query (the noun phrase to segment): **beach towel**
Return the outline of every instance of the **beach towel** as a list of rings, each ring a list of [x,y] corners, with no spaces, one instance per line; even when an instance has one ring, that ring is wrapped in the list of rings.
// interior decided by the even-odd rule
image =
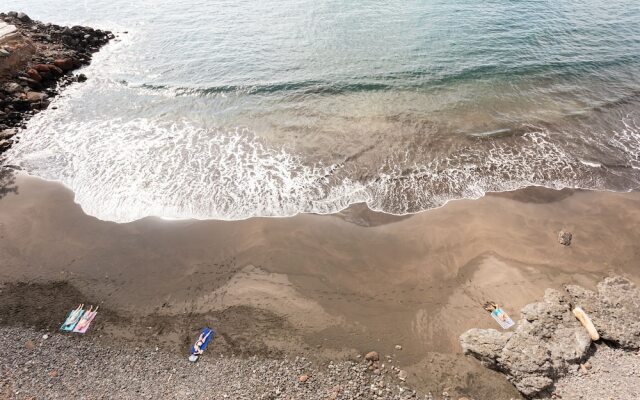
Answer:
[[[213,330],[209,328],[204,328],[201,333],[199,337],[193,346],[191,350],[191,355],[189,358],[190,361],[195,362],[204,351],[208,344],[215,334]]]
[[[78,323],[84,312],[83,307],[83,303],[75,309],[70,312],[67,318],[63,324],[60,329],[68,332],[73,331],[77,323]]]
[[[507,329],[514,325],[514,323],[512,319],[500,308],[496,308],[495,310],[491,312],[491,315],[498,323],[503,329]]]
[[[77,323],[73,330],[76,333],[80,333],[84,334],[88,330],[89,326],[97,314],[98,306],[95,311],[91,311],[92,307],[85,312]]]

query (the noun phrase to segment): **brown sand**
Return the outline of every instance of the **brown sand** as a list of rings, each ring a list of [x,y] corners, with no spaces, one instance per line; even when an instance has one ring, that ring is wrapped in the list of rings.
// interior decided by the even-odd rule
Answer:
[[[64,319],[63,311],[48,307],[52,282],[69,282],[77,292],[74,298],[57,298],[61,308],[71,308],[82,295],[108,310],[96,330],[106,337],[143,336],[145,324],[158,340],[174,343],[177,350],[185,347],[201,323],[216,324],[224,338],[223,350],[252,353],[304,353],[318,359],[345,357],[374,349],[385,355],[395,354],[395,363],[409,371],[408,382],[428,391],[470,394],[478,398],[508,399],[517,393],[502,377],[460,354],[457,336],[472,327],[498,327],[482,308],[483,301],[494,300],[513,313],[542,296],[544,289],[570,282],[592,287],[600,278],[615,271],[640,284],[640,229],[640,193],[608,193],[531,188],[517,192],[487,196],[481,199],[450,202],[444,207],[407,217],[381,215],[359,206],[333,216],[304,215],[288,218],[258,218],[242,221],[167,221],[152,217],[124,225],[102,221],[86,215],[73,201],[73,193],[58,184],[19,174],[15,182],[18,194],[9,192],[0,199],[0,282],[31,281],[29,289],[7,286],[0,297],[13,299],[26,289],[43,308],[15,313],[27,303],[14,304],[11,316],[0,323],[36,323],[21,314],[41,313],[54,325]],[[575,235],[569,248],[557,243],[558,230],[567,229]]]

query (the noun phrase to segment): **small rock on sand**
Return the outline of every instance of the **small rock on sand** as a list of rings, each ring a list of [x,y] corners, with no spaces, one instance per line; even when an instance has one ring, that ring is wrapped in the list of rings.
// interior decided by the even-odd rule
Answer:
[[[408,375],[407,371],[403,370],[400,370],[398,374],[398,379],[402,380],[400,381],[405,381]]]
[[[365,360],[374,362],[375,361],[379,361],[379,354],[373,350],[365,355]]]
[[[562,230],[559,232],[558,239],[559,243],[563,245],[568,246],[571,244],[572,238],[572,233]]]

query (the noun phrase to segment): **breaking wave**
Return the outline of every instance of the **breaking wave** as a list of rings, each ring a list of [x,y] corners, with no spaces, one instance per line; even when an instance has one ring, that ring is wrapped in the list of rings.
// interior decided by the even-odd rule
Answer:
[[[533,185],[554,188],[575,188],[628,190],[638,185],[638,175],[632,172],[640,167],[640,130],[636,119],[626,117],[605,145],[610,153],[612,148],[629,161],[627,169],[618,164],[590,162],[589,158],[572,156],[544,127],[526,126],[521,134],[496,138],[470,138],[448,152],[421,158],[419,146],[384,155],[375,170],[358,164],[356,157],[335,163],[310,162],[284,148],[271,147],[247,128],[236,128],[228,130],[198,128],[187,122],[162,123],[141,118],[128,121],[113,119],[71,123],[55,115],[58,109],[34,118],[10,154],[11,162],[42,178],[61,181],[75,192],[75,199],[87,213],[104,220],[127,222],[149,216],[180,218],[235,220],[258,216],[290,216],[299,213],[334,213],[355,203],[366,202],[371,209],[394,214],[412,213],[440,206],[453,199],[478,198],[490,191],[507,191]]]

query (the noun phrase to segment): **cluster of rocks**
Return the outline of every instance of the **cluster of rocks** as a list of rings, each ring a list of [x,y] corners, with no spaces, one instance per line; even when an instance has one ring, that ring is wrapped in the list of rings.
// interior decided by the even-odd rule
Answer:
[[[566,285],[563,291],[547,289],[543,301],[525,306],[521,311],[521,318],[513,331],[502,332],[492,329],[472,329],[461,335],[460,340],[464,352],[480,360],[485,366],[504,373],[522,394],[530,398],[552,395],[555,382],[563,376],[582,367],[590,355],[591,337],[571,311],[576,307],[581,307],[591,319],[600,336],[600,340],[625,350],[634,351],[640,349],[640,292],[633,283],[621,276],[607,278],[598,284],[597,293],[575,285]]]
[[[47,399],[92,398],[108,398],[131,399],[160,398],[186,399],[199,398],[234,399],[334,399],[431,399],[435,397],[421,395],[410,389],[392,374],[381,373],[375,374],[370,370],[373,360],[331,362],[327,365],[319,366],[302,357],[278,359],[253,357],[249,358],[205,355],[196,363],[187,362],[187,354],[181,355],[150,345],[142,349],[123,343],[112,347],[90,336],[73,336],[54,333],[46,336],[34,329],[0,326],[0,398],[29,398],[46,393]]]
[[[368,370],[376,375],[380,375],[389,371],[397,376],[398,379],[403,382],[406,381],[408,375],[406,371],[398,368],[390,364],[392,360],[391,356],[387,356],[389,366],[389,370],[385,370],[386,365],[380,361],[380,357],[378,353],[373,350],[365,355],[365,360],[368,364]]]
[[[34,114],[48,107],[52,97],[58,94],[59,90],[71,82],[87,80],[83,74],[73,75],[72,71],[90,63],[92,54],[115,37],[111,32],[80,26],[66,27],[35,21],[22,12],[0,13],[0,19],[6,23],[16,27],[16,32],[0,41],[0,153],[11,146],[13,137],[19,128],[25,128],[25,122]]]

